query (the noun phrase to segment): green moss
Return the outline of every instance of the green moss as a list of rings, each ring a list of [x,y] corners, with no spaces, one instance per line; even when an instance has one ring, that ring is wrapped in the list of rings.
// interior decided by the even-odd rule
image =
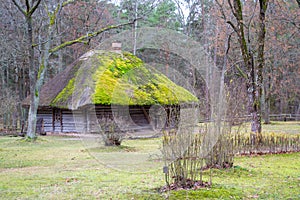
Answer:
[[[59,106],[63,105],[67,106],[71,96],[79,101],[84,94],[83,93],[87,87],[92,90],[92,95],[89,97],[92,103],[106,105],[114,104],[123,105],[150,105],[158,103],[159,104],[171,105],[185,102],[198,102],[197,98],[183,88],[170,81],[168,78],[151,67],[144,64],[142,60],[127,52],[121,54],[110,52],[97,51],[83,63],[82,67],[75,73],[76,81],[76,91],[74,97],[74,79],[71,79],[67,85],[52,102],[52,106]]]
[[[41,64],[41,65],[38,71],[38,75],[37,79],[40,79],[42,73],[45,67],[44,64]],[[44,63],[44,61],[41,62]]]
[[[217,186],[215,187],[209,188],[205,188],[194,191],[188,191],[184,190],[178,191],[172,191],[170,197],[170,199],[189,199],[191,200],[196,199],[194,200],[201,199],[242,199],[243,194],[242,191],[234,188],[223,188],[219,186]]]
[[[72,78],[68,83],[66,87],[60,92],[52,102],[51,105],[54,106],[54,105],[60,107],[64,107],[62,106],[58,106],[60,105],[64,105],[67,100],[69,100],[70,97],[71,99],[74,90],[74,86],[75,78]]]
[[[197,98],[183,88],[177,85],[171,81],[165,76],[148,66],[144,65],[142,61],[138,58],[129,53],[124,53],[123,56],[118,54],[111,56],[109,60],[101,59],[104,66],[100,66],[98,70],[99,72],[95,74],[96,84],[95,93],[93,97],[93,102],[96,104],[109,104],[134,105],[149,105],[157,103],[162,104],[176,104],[186,102],[198,102]]]
[[[38,97],[39,95],[39,93],[37,89],[35,89],[35,96]]]
[[[166,76],[159,74],[155,74],[157,83],[157,90],[155,90],[155,96],[158,100],[160,103],[165,102],[165,104],[177,104],[187,102],[198,102],[197,98],[185,89],[177,85],[173,82],[170,81]]]

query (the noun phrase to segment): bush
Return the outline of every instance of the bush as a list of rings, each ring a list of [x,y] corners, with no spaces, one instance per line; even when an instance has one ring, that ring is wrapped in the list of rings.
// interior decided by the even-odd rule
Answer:
[[[114,117],[113,119],[109,117],[102,117],[99,121],[102,131],[102,135],[105,146],[119,146],[124,138],[126,133],[126,129],[121,129],[120,126],[122,126],[124,121],[122,117]]]

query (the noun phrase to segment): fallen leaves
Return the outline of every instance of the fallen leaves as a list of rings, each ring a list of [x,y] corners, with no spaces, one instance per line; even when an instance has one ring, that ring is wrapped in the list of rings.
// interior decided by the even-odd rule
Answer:
[[[189,179],[188,178],[185,185],[183,185],[179,183],[173,183],[168,186],[168,185],[161,188],[161,192],[171,191],[172,190],[176,191],[183,190],[195,190],[203,188],[210,188],[211,184],[209,182],[197,181],[193,181]]]

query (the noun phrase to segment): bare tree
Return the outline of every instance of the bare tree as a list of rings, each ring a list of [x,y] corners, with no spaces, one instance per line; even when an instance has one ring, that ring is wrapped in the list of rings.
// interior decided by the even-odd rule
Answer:
[[[268,0],[258,0],[258,12],[259,17],[257,21],[258,26],[257,35],[257,44],[251,36],[252,33],[250,29],[251,25],[253,22],[255,13],[257,9],[257,3],[254,2],[253,10],[248,20],[244,18],[243,2],[240,0],[228,0],[227,3],[233,17],[231,20],[227,15],[228,15],[225,10],[225,2],[217,1],[223,15],[223,17],[226,21],[233,29],[237,36],[239,45],[243,60],[243,65],[240,69],[240,74],[246,79],[247,83],[246,85],[248,93],[249,112],[251,115],[251,131],[260,135],[261,133],[261,103],[260,105],[262,94],[264,61],[264,50],[266,33],[265,22],[266,16],[266,12],[268,5]],[[257,49],[254,49],[256,43],[257,45]],[[256,56],[253,54],[257,52]]]
[[[45,9],[47,13],[48,18],[47,25],[46,38],[44,41],[40,41],[39,44],[35,44],[33,38],[34,38],[33,25],[33,15],[36,10],[40,6],[41,0],[35,1],[26,0],[24,5],[16,0],[12,0],[15,5],[18,9],[23,15],[25,19],[27,26],[26,33],[29,65],[30,91],[30,105],[28,117],[28,122],[27,137],[34,139],[36,138],[36,119],[37,111],[39,103],[39,95],[40,89],[44,81],[45,73],[49,65],[49,58],[56,52],[62,49],[75,44],[80,43],[87,44],[91,38],[93,38],[106,31],[130,24],[134,22],[128,22],[123,24],[108,26],[87,34],[86,34],[75,39],[64,42],[63,43],[53,47],[52,42],[54,35],[56,26],[56,22],[59,17],[60,10],[65,6],[74,1],[72,0],[65,1],[61,1],[55,6],[49,7],[45,4]],[[35,47],[38,47],[42,52],[38,64],[35,64]]]
[[[28,129],[27,136],[31,138],[35,138],[35,132],[36,116],[33,115],[37,112],[38,102],[38,91],[36,87],[37,71],[38,71],[36,66],[35,65],[34,57],[33,36],[33,22],[32,24],[33,17],[32,17],[34,13],[40,4],[42,0],[34,1],[25,0],[25,5],[20,5],[22,4],[16,1],[18,0],[12,0],[12,1],[23,15],[25,17],[25,21],[27,26],[26,35],[26,40],[28,55],[29,67],[30,89],[30,97],[31,101],[28,120]]]

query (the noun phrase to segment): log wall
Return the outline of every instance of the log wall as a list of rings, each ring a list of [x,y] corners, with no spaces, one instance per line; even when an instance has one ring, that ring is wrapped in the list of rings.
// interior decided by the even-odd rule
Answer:
[[[140,107],[142,106],[110,106],[95,105],[73,111],[65,109],[52,108],[48,107],[39,109],[37,118],[40,119],[42,118],[44,123],[44,132],[99,132],[101,129],[99,122],[100,119],[104,118],[108,118],[115,119],[119,117],[126,121],[126,124],[119,124],[122,126],[133,129],[136,127],[139,129],[144,126],[149,127],[150,122],[149,113],[150,106]]]

